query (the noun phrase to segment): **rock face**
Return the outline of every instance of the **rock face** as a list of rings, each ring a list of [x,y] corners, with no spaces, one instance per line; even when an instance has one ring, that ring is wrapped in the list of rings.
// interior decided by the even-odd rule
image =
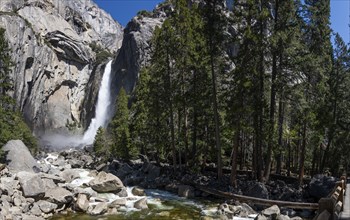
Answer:
[[[5,158],[7,166],[10,170],[16,172],[21,171],[34,172],[33,168],[37,166],[37,164],[35,160],[31,154],[28,149],[21,140],[12,140],[7,142],[7,144],[2,147],[2,149],[6,154],[6,158]]]
[[[138,18],[140,17],[135,17],[129,22],[124,30],[124,35],[123,39],[122,46],[116,58],[113,63],[112,67],[112,71],[113,77],[112,82],[115,86],[112,92],[112,96],[116,97],[121,87],[123,87],[129,93],[133,90],[135,86],[139,76],[139,69],[143,66],[149,61],[150,57],[150,41],[152,37],[154,31],[157,26],[161,26],[164,19],[161,15],[157,17],[151,17],[153,18],[146,17]]]
[[[65,133],[72,129],[76,130],[86,124],[85,118],[88,113],[83,110],[92,111],[91,107],[95,101],[99,83],[91,82],[100,80],[103,69],[97,61],[99,51],[104,50],[116,53],[122,43],[122,27],[112,17],[102,10],[91,0],[49,0],[45,1],[29,0],[1,0],[0,5],[0,27],[5,28],[8,41],[13,52],[12,59],[15,63],[12,77],[14,82],[14,91],[12,95],[16,100],[17,104],[23,112],[26,120],[34,130],[35,134],[41,135],[53,132]],[[91,94],[89,102],[83,101],[87,93]]]

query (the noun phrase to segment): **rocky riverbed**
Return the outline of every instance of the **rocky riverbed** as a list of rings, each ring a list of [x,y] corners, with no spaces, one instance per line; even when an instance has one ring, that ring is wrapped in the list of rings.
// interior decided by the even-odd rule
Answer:
[[[115,216],[114,219],[123,219],[124,215],[132,218],[155,219],[245,219],[249,218],[266,219],[291,219],[286,215],[295,216],[296,211],[286,209],[280,210],[276,205],[258,213],[254,211],[262,207],[252,207],[247,204],[230,201],[216,200],[207,193],[196,190],[196,185],[214,186],[219,189],[226,190],[227,185],[223,182],[218,182],[210,176],[189,174],[175,174],[169,166],[165,164],[159,166],[149,161],[146,157],[126,163],[117,160],[105,161],[97,157],[87,150],[68,150],[60,152],[42,152],[35,159],[21,141],[10,141],[2,149],[6,154],[4,164],[0,166],[0,210],[0,219],[45,219],[49,218],[58,219],[80,219],[84,213],[90,216]],[[268,185],[261,184],[246,180],[242,177],[240,181],[240,188],[235,191],[246,192],[243,194],[263,198],[285,198],[298,201],[302,198],[304,193],[286,184],[282,181],[273,181]],[[322,190],[332,185],[320,183],[315,185],[310,192]]]

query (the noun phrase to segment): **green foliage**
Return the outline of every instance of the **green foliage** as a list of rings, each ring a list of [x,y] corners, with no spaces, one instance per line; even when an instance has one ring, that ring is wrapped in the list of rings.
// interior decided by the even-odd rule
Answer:
[[[93,42],[89,44],[90,48],[96,53],[96,63],[101,63],[105,61],[109,58],[113,56],[113,54],[109,51],[107,49],[103,49],[100,45],[95,42]]]
[[[24,143],[33,153],[37,151],[37,141],[33,136],[30,129],[24,121],[21,115],[22,114],[18,112],[14,112],[3,109],[5,108],[0,107],[0,146],[2,146],[8,142],[10,140],[22,140]]]
[[[93,145],[93,149],[97,156],[100,156],[106,158],[104,159],[108,159],[110,155],[110,150],[108,138],[107,138],[105,129],[101,127],[100,126],[95,137],[95,139]]]
[[[0,107],[11,107],[8,105],[12,104],[11,98],[8,96],[8,92],[12,90],[13,88],[13,83],[11,77],[10,78],[11,69],[13,65],[10,54],[11,51],[8,44],[6,39],[5,38],[5,29],[0,28]]]
[[[153,13],[149,11],[145,10],[142,10],[138,12],[137,15],[139,17],[152,17]]]
[[[140,71],[140,76],[134,94],[133,104],[131,110],[131,117],[130,126],[132,141],[132,146],[144,155],[150,149],[148,149],[150,141],[149,138],[150,129],[148,125],[149,115],[149,109],[148,96],[150,95],[149,88],[150,74],[147,68]]]
[[[124,88],[121,88],[117,99],[117,110],[115,115],[111,123],[111,132],[113,136],[112,139],[112,156],[119,157],[123,159],[128,160],[133,158],[136,152],[135,151],[130,144],[129,120],[128,97]]]

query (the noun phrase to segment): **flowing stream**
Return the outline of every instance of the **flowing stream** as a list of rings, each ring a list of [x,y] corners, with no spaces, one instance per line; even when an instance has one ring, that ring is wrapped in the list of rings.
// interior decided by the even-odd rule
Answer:
[[[97,131],[99,127],[105,127],[108,121],[109,117],[108,111],[111,104],[111,98],[110,89],[111,85],[110,81],[111,69],[112,60],[106,64],[106,65],[101,83],[101,84],[98,95],[97,105],[95,111],[95,118],[92,119],[90,124],[83,137],[83,143],[86,144],[92,144],[96,135]]]

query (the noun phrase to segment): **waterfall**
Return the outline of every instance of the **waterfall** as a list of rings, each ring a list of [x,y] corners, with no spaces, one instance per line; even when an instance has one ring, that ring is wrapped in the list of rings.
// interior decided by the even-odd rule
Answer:
[[[112,60],[106,64],[106,65],[102,79],[98,95],[97,105],[95,111],[95,118],[92,119],[90,124],[83,137],[83,143],[88,144],[92,144],[96,135],[97,131],[99,127],[105,127],[107,124],[109,117],[108,111],[110,104],[111,106],[110,82],[111,68]]]

